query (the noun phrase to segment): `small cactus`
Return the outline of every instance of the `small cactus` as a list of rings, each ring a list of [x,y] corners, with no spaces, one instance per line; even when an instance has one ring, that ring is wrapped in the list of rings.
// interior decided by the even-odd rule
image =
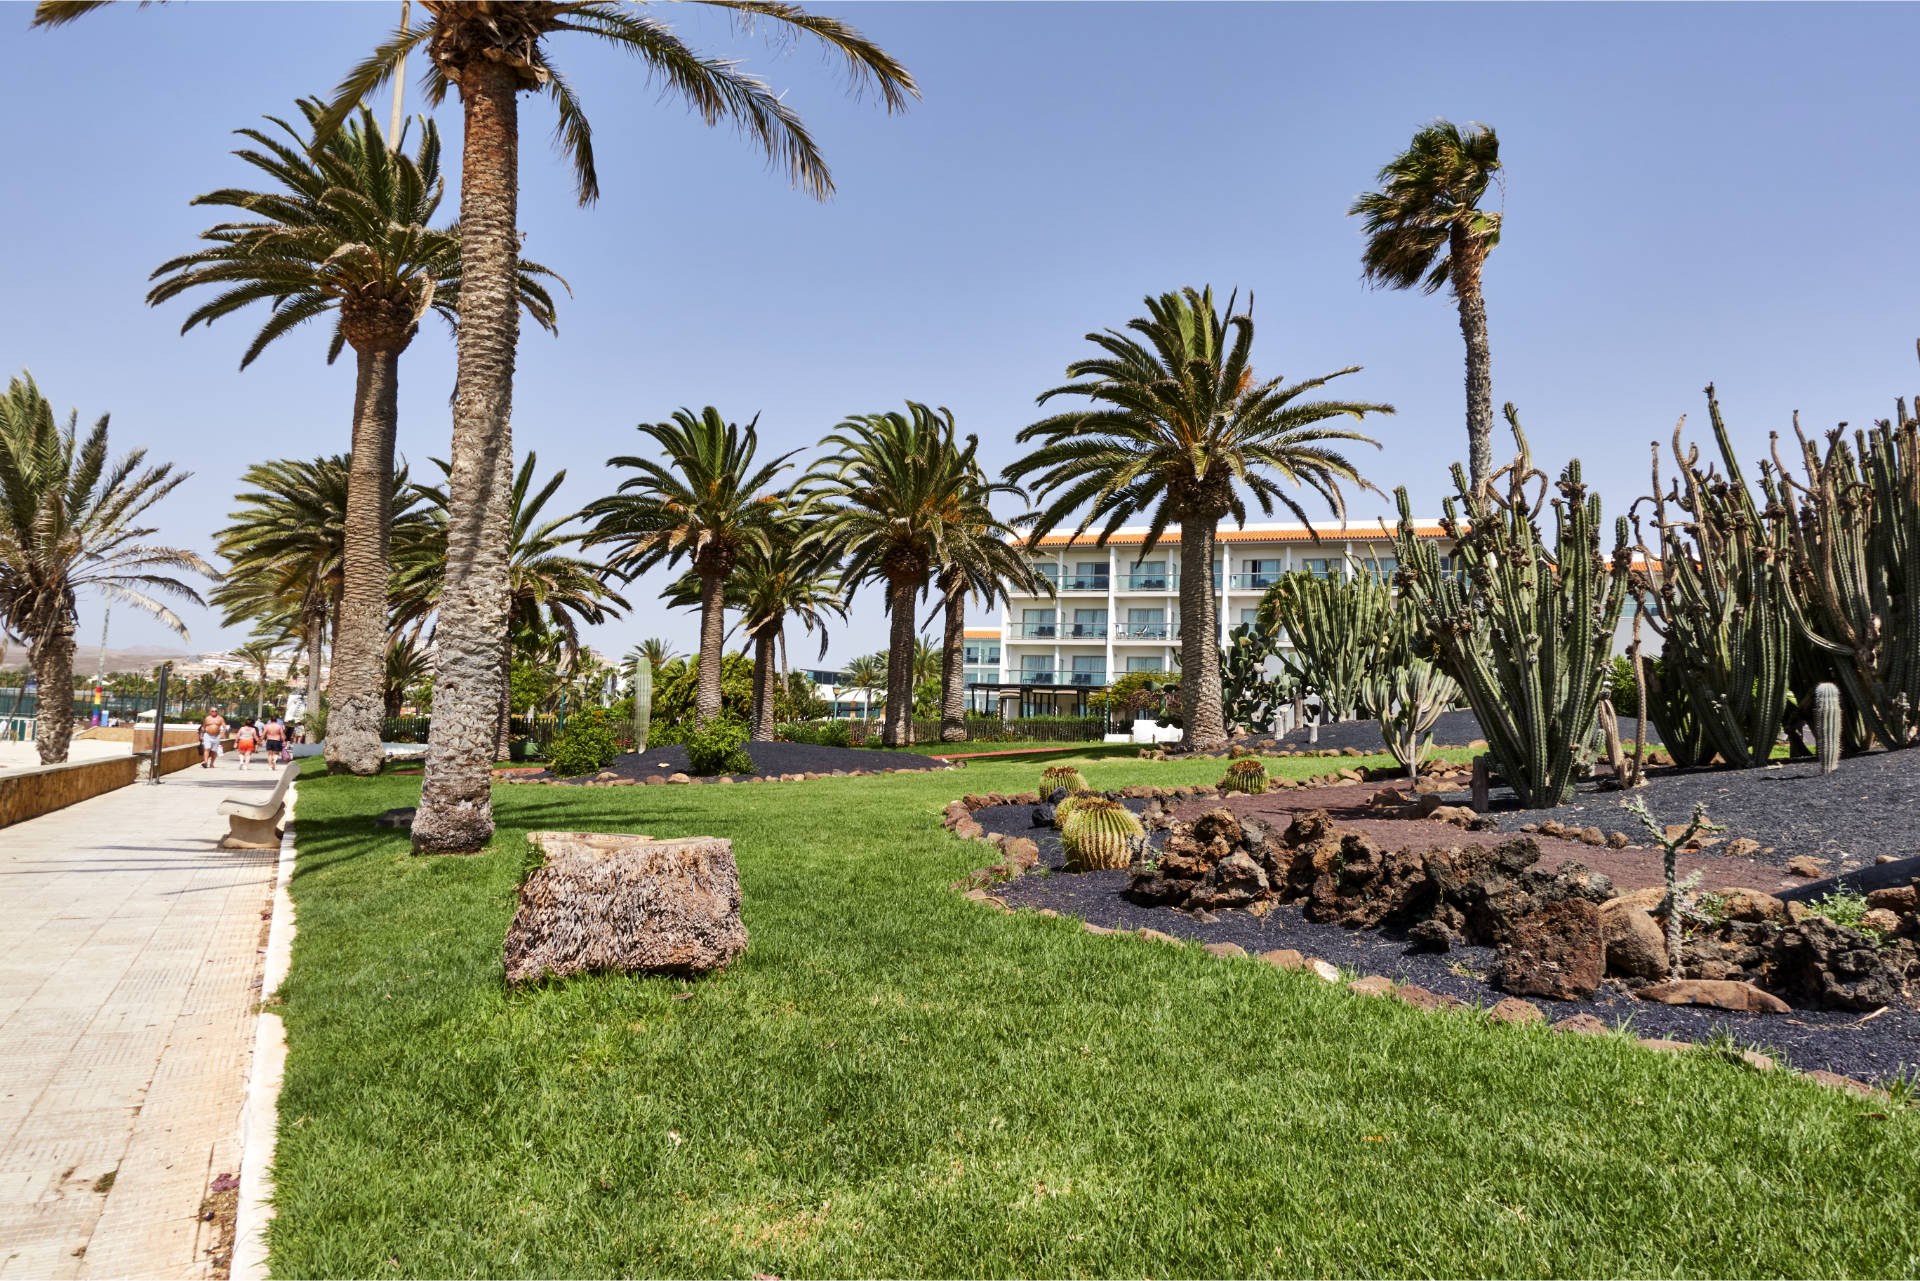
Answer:
[[[1053,765],[1046,768],[1042,775],[1042,793],[1047,794],[1059,788],[1064,788],[1071,794],[1083,793],[1091,790],[1087,782],[1076,767],[1068,765]]]
[[[1229,766],[1226,774],[1217,785],[1221,792],[1241,792],[1254,795],[1264,794],[1267,789],[1268,776],[1264,765],[1259,759],[1248,758],[1235,761]]]
[[[1076,802],[1062,825],[1062,843],[1066,856],[1066,868],[1070,871],[1122,869],[1129,866],[1144,839],[1144,829],[1138,818],[1117,801],[1093,796],[1073,798]]]
[[[1814,695],[1814,734],[1819,765],[1823,774],[1835,772],[1838,768],[1841,738],[1840,694],[1837,685],[1824,681],[1816,687]]]
[[[633,703],[634,707],[632,725],[636,751],[644,751],[648,744],[653,694],[653,669],[650,661],[645,658],[636,658],[632,665]]]
[[[1062,831],[1070,814],[1081,804],[1091,799],[1095,799],[1095,795],[1089,791],[1072,792],[1053,805],[1053,825]]]

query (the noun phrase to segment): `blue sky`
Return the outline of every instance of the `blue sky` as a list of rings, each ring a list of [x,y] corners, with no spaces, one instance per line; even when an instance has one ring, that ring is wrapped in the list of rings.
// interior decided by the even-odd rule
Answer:
[[[618,55],[564,40],[555,49],[596,124],[602,201],[577,208],[543,100],[523,104],[522,217],[527,252],[569,278],[559,337],[523,336],[516,396],[515,447],[570,472],[560,500],[575,508],[611,486],[605,458],[637,447],[633,424],[706,403],[761,422],[766,448],[809,448],[845,414],[893,408],[909,397],[950,406],[996,466],[1090,329],[1124,323],[1147,295],[1194,282],[1255,292],[1259,370],[1299,377],[1358,363],[1342,393],[1397,404],[1362,467],[1384,491],[1405,483],[1421,512],[1437,510],[1448,463],[1464,455],[1461,339],[1448,299],[1366,290],[1358,279],[1359,230],[1344,208],[1419,125],[1438,115],[1496,125],[1508,171],[1505,238],[1486,272],[1496,402],[1516,401],[1543,466],[1578,455],[1613,513],[1647,488],[1648,442],[1668,438],[1680,413],[1704,428],[1703,385],[1715,381],[1746,462],[1799,410],[1809,428],[1888,415],[1895,395],[1920,387],[1911,229],[1920,110],[1894,55],[1920,38],[1920,11],[1908,6],[897,5],[831,5],[910,66],[926,99],[899,117],[845,97],[841,76],[810,47],[772,48],[689,6],[665,13],[700,48],[735,55],[784,90],[824,146],[840,190],[823,206],[790,189],[738,138],[690,119]],[[56,32],[27,32],[24,4],[0,12],[7,182],[0,185],[0,368],[30,368],[59,407],[113,415],[113,437],[196,473],[160,511],[167,540],[207,549],[247,463],[346,448],[353,376],[348,359],[328,369],[318,327],[236,371],[250,328],[242,319],[178,335],[188,305],[144,306],[145,277],[210,221],[188,198],[248,178],[229,132],[329,87],[397,19],[398,3],[116,6]],[[447,448],[453,349],[443,328],[427,328],[404,360],[400,446],[420,467]],[[654,580],[631,589],[635,612],[592,638],[614,654],[649,634],[691,644],[694,618],[659,606]],[[883,644],[878,594],[866,592],[830,647],[834,662]],[[187,610],[194,649],[237,641],[211,611]],[[165,630],[118,612],[113,644],[168,643]],[[80,667],[99,632],[98,603],[86,603]],[[1355,513],[1388,513],[1388,500],[1356,495]],[[458,113],[440,115],[457,158]]]

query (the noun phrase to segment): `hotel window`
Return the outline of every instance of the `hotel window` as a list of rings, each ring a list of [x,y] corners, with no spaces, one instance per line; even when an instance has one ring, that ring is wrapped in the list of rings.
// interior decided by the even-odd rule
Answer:
[[[1148,672],[1158,670],[1160,666],[1159,661],[1152,657],[1133,656],[1126,659],[1126,672]]]
[[[1304,558],[1301,562],[1301,566],[1317,578],[1343,577],[1342,562],[1337,558],[1320,557],[1322,558]]]

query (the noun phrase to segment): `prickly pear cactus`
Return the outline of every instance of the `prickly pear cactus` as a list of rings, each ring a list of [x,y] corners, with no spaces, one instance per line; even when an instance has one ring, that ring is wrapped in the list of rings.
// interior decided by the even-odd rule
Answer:
[[[1226,774],[1217,785],[1222,792],[1239,792],[1256,795],[1263,794],[1267,789],[1268,775],[1263,763],[1257,759],[1248,758],[1235,761],[1229,766]]]
[[[1144,830],[1138,818],[1117,801],[1095,796],[1078,800],[1062,827],[1062,840],[1068,871],[1088,871],[1126,868],[1131,863],[1138,844],[1144,840]]]
[[[1839,688],[1834,684],[1826,681],[1815,688],[1814,731],[1818,759],[1822,774],[1835,772],[1838,768],[1841,740],[1841,713]]]

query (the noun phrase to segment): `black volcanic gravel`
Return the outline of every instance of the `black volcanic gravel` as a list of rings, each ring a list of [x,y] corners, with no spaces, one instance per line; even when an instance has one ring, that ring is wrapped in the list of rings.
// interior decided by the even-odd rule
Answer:
[[[947,763],[918,753],[846,748],[784,742],[750,742],[742,745],[757,767],[751,775],[736,774],[731,777],[775,777],[785,774],[848,772],[859,770],[875,772],[885,769],[952,769]],[[621,778],[643,780],[650,776],[669,776],[677,772],[692,773],[684,745],[672,744],[620,755],[607,769]],[[562,779],[545,772],[520,776],[523,780],[580,784],[597,779],[597,774]],[[712,781],[694,776],[693,782]]]
[[[1876,753],[1842,760],[1835,774],[1821,775],[1815,762],[1793,762],[1752,770],[1704,769],[1654,771],[1645,787],[1635,793],[1662,824],[1687,822],[1697,801],[1706,801],[1709,819],[1727,829],[1722,839],[1750,838],[1773,851],[1755,856],[1778,867],[1799,854],[1826,860],[1830,872],[1868,863],[1884,853],[1900,859],[1920,854],[1920,750]],[[1618,809],[1623,796],[1590,783],[1579,786],[1572,803],[1550,810],[1509,810],[1495,814],[1503,831],[1552,818],[1579,828],[1595,823],[1606,830],[1623,827],[1638,840],[1643,831]]]
[[[1376,720],[1357,720],[1327,723],[1319,727],[1317,741],[1309,742],[1309,728],[1297,728],[1275,739],[1270,737],[1256,741],[1271,743],[1282,749],[1321,748],[1344,749],[1350,747],[1371,753],[1384,752],[1385,745]],[[1442,747],[1461,747],[1485,737],[1472,710],[1445,712],[1438,718],[1432,731],[1434,745]],[[1635,720],[1621,717],[1619,727],[1623,742],[1631,743],[1635,732]],[[1649,744],[1657,744],[1660,738],[1650,722],[1647,728]]]
[[[1492,948],[1459,948],[1445,954],[1419,953],[1388,932],[1306,922],[1298,905],[1280,905],[1260,919],[1239,911],[1220,911],[1211,925],[1170,907],[1144,907],[1120,897],[1129,876],[1125,871],[1066,873],[1057,831],[1031,826],[1031,806],[998,806],[973,812],[986,831],[1028,837],[1038,844],[1042,869],[994,888],[992,892],[1014,908],[1049,909],[1113,929],[1153,928],[1176,937],[1204,943],[1232,942],[1253,953],[1288,947],[1360,975],[1377,974],[1486,1006],[1506,996],[1483,979],[1493,963]],[[1754,1047],[1802,1070],[1823,1069],[1867,1080],[1886,1079],[1920,1063],[1920,1010],[1898,1005],[1864,1020],[1859,1012],[1798,1010],[1788,1015],[1756,1015],[1642,1002],[1625,991],[1604,987],[1590,1001],[1534,1001],[1552,1021],[1587,1012],[1638,1035],[1701,1042],[1724,1030],[1743,1047]],[[1164,842],[1163,832],[1151,834],[1155,847]],[[1145,802],[1127,801],[1137,812]]]

